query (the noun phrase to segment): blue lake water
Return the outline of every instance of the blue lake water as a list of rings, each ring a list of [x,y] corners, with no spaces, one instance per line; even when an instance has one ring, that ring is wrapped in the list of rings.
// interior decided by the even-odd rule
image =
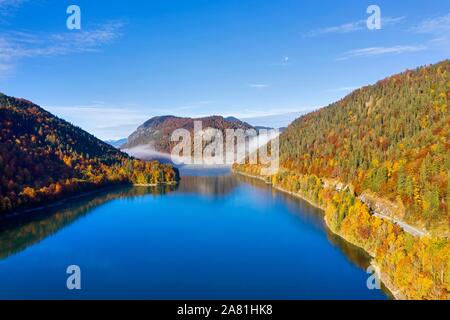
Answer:
[[[17,219],[0,222],[0,298],[79,299],[109,298],[118,299],[388,299],[388,294],[381,290],[369,290],[366,284],[368,275],[365,270],[369,264],[369,257],[363,252],[328,232],[323,222],[323,213],[303,201],[273,190],[261,182],[235,176],[183,177],[179,187],[141,188],[115,188],[71,201],[62,206],[28,214]],[[78,265],[81,269],[81,291],[69,291],[66,287],[68,265]]]

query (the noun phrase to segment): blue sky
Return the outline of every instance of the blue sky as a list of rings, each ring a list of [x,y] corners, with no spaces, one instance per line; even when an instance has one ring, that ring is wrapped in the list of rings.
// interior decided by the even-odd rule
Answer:
[[[125,137],[150,116],[170,114],[181,116],[201,116],[215,114],[240,117],[268,119],[267,115],[294,114],[318,108],[341,98],[354,89],[407,69],[449,58],[450,46],[450,0],[349,1],[255,0],[149,0],[145,1],[61,0],[0,0],[0,91],[13,96],[27,98],[103,139]],[[80,5],[82,15],[82,30],[68,30],[66,26],[66,8],[72,4]],[[382,11],[382,30],[369,30],[366,26],[367,6],[377,4]]]

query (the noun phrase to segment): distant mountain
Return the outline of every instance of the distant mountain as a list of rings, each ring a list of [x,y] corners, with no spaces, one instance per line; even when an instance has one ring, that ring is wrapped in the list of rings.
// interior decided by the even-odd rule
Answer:
[[[269,130],[273,129],[272,127],[260,126],[256,126],[254,127],[256,131],[265,130]]]
[[[185,129],[193,134],[194,128],[194,121],[202,121],[202,129],[212,128],[217,129],[225,133],[225,129],[241,129],[245,130],[254,128],[251,125],[236,118],[231,117],[227,118],[224,118],[220,116],[213,116],[195,119],[193,118],[184,118],[172,116],[161,116],[152,118],[139,127],[135,132],[130,135],[128,142],[121,147],[122,150],[142,146],[148,147],[157,152],[165,153],[169,154],[176,143],[171,142],[170,139],[173,132],[177,129]]]
[[[29,101],[15,98],[0,94],[0,213],[34,205],[52,200],[60,197],[100,186],[118,183],[156,184],[166,182],[171,182],[177,179],[177,173],[170,165],[161,165],[157,162],[147,163],[132,158],[79,128],[55,116]]]
[[[110,145],[116,148],[119,148],[126,143],[127,143],[128,139],[126,138],[122,138],[124,139],[112,140],[106,140],[105,142]]]

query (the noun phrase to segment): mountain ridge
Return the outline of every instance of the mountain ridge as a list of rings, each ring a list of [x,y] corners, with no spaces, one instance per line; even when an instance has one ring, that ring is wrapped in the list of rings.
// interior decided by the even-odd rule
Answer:
[[[217,115],[197,118],[183,117],[179,117],[168,115],[151,118],[138,127],[128,138],[127,143],[119,147],[124,150],[142,146],[150,146],[154,151],[169,154],[176,143],[170,141],[171,136],[174,131],[178,129],[187,129],[192,135],[194,130],[194,121],[202,121],[202,129],[211,128],[217,129],[224,133],[226,129],[242,129],[246,130],[255,128],[253,126],[236,118],[232,117],[225,118]]]

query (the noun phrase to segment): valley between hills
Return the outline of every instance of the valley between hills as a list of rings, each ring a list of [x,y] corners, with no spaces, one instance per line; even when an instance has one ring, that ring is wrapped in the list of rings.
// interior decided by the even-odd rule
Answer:
[[[446,60],[436,64],[422,67],[386,78],[373,85],[361,88],[337,102],[296,119],[280,136],[281,167],[277,175],[263,176],[259,165],[237,164],[232,167],[234,172],[264,180],[275,188],[301,198],[323,209],[326,224],[334,233],[370,253],[384,283],[398,299],[450,299],[450,61]],[[178,170],[170,164],[136,159],[79,128],[53,115],[29,101],[2,95],[0,97],[0,119],[1,125],[0,148],[0,216],[41,206],[81,193],[113,185],[149,185],[176,184],[180,178]],[[171,149],[170,134],[174,128],[192,129],[193,119],[164,116],[150,119],[118,147],[124,149],[142,146],[151,146],[158,152],[169,153]],[[205,125],[221,130],[232,129],[249,129],[251,125],[237,119],[213,116],[204,118]]]

